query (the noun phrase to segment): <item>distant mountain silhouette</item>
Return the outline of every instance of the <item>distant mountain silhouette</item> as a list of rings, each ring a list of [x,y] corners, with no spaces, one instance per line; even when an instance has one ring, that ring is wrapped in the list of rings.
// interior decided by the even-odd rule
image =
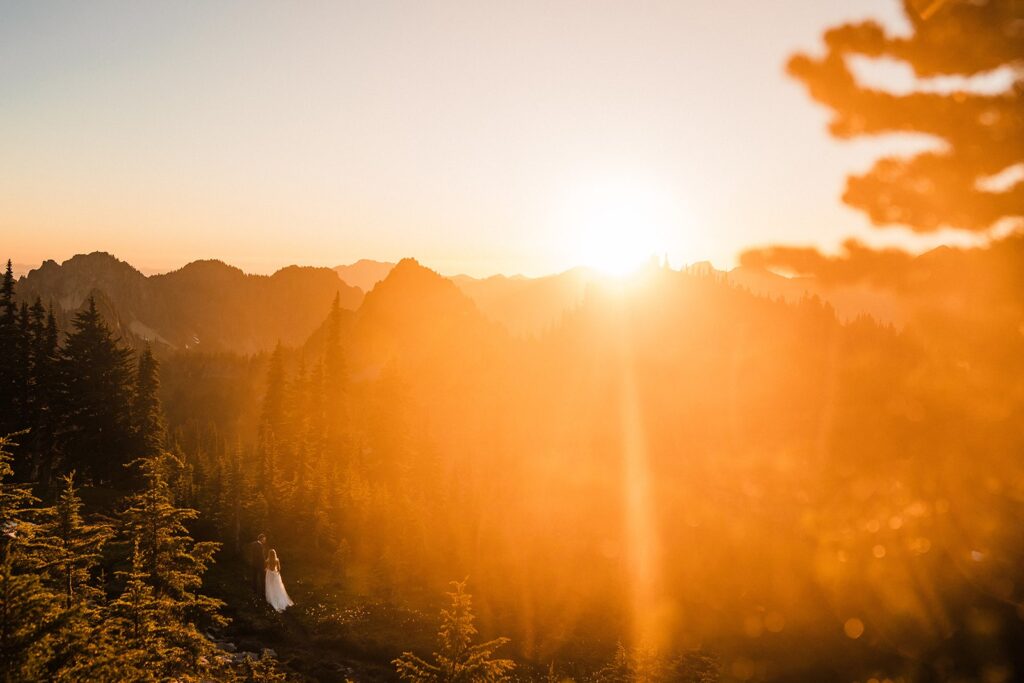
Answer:
[[[378,282],[384,279],[395,265],[394,263],[377,261],[368,259],[362,259],[352,264],[337,266],[333,269],[343,281],[352,286],[361,288],[364,292],[369,292]]]
[[[292,345],[305,340],[323,319],[335,295],[339,295],[342,308],[354,309],[363,298],[359,289],[344,284],[331,269],[290,266],[269,276],[251,275],[219,261],[197,261],[170,273],[147,276],[108,253],[96,252],[73,257],[60,265],[50,259],[18,281],[16,292],[20,300],[30,301],[38,297],[53,305],[63,327],[91,294],[97,297],[105,317],[131,346],[147,340],[159,348],[255,353],[272,347],[279,340]]]
[[[460,275],[451,278],[488,318],[500,323],[514,335],[522,337],[536,336],[556,325],[563,316],[577,308],[583,300],[588,288],[607,279],[599,271],[579,267],[558,274],[534,278],[498,275],[483,279]],[[690,272],[719,276],[759,296],[782,299],[792,304],[807,296],[817,296],[831,304],[841,319],[850,320],[866,313],[881,321],[898,324],[904,322],[905,314],[897,297],[891,292],[877,288],[868,283],[825,283],[814,277],[787,277],[759,267],[740,266],[729,271],[719,271],[707,263],[698,263],[687,267]]]
[[[579,307],[590,287],[603,281],[604,275],[587,268],[576,268],[554,275],[533,278],[499,275],[480,279],[464,275],[444,277],[408,258],[397,264],[364,259],[335,269],[289,266],[269,276],[251,275],[217,260],[196,261],[170,273],[147,276],[125,262],[103,252],[75,256],[60,265],[50,259],[18,280],[18,297],[29,302],[37,296],[55,304],[59,323],[64,328],[89,295],[96,296],[102,313],[114,329],[132,346],[148,339],[158,347],[251,353],[267,350],[279,340],[288,345],[300,345],[314,334],[336,293],[344,310],[355,311],[363,301],[363,294],[381,287],[356,318],[383,321],[384,311],[402,309],[406,325],[429,313],[436,316],[467,315],[497,323],[517,338],[536,337],[557,326],[562,318]],[[744,265],[727,272],[714,270],[709,264],[696,264],[689,269],[718,275],[754,294],[793,302],[814,295],[832,304],[841,320],[869,314],[881,321],[902,324],[906,316],[900,296],[866,282],[826,281],[813,276],[785,277],[757,265]],[[940,261],[942,253],[917,257],[921,263]]]
[[[516,336],[526,337],[539,334],[557,323],[565,313],[577,307],[583,299],[587,286],[600,276],[592,270],[580,267],[558,274],[534,278],[498,275],[483,279],[478,279],[463,275],[454,276],[450,279],[470,298],[487,317],[501,324]]]

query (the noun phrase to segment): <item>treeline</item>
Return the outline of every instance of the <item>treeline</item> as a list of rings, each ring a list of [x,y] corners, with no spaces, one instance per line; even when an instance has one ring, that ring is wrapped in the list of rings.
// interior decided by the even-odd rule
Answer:
[[[1001,644],[1019,639],[1020,495],[1020,336],[968,319],[941,319],[964,330],[956,343],[918,320],[900,332],[865,318],[843,323],[820,299],[791,304],[761,298],[714,278],[655,268],[629,292],[597,290],[547,334],[520,341],[484,320],[451,283],[412,262],[402,262],[351,317],[336,306],[306,345],[249,358],[183,353],[163,357],[163,390],[151,354],[126,355],[87,305],[56,349],[32,359],[32,341],[45,339],[48,318],[5,298],[5,332],[20,335],[18,372],[28,368],[23,407],[54,368],[52,410],[18,438],[16,474],[51,504],[71,468],[112,521],[118,519],[117,498],[147,485],[144,471],[123,464],[159,456],[170,504],[200,511],[188,524],[194,537],[224,543],[218,557],[230,574],[239,565],[235,551],[262,529],[285,559],[287,584],[302,596],[289,616],[306,621],[324,649],[350,642],[378,605],[396,615],[387,640],[368,649],[379,665],[411,651],[429,653],[428,632],[403,616],[433,612],[433,598],[451,577],[471,577],[484,642],[506,634],[520,676],[541,675],[553,660],[552,679],[597,680],[713,680],[719,669],[736,678],[791,680],[894,678],[940,680],[975,671],[977,642],[1010,665],[1019,654]],[[643,534],[656,546],[651,612],[667,646],[655,654],[641,650],[634,633],[637,539]],[[117,524],[93,573],[109,600],[123,593],[133,545]],[[101,404],[85,387],[121,386],[111,430],[89,431],[104,404],[76,415],[60,396]],[[85,383],[71,358],[109,359],[120,354],[119,372],[96,373]],[[645,476],[647,510],[636,510],[629,466]],[[110,451],[78,451],[80,438],[110,439]],[[990,615],[993,630],[975,633],[972,609]],[[160,395],[173,418],[164,431]],[[42,433],[53,448],[31,450]]]
[[[178,679],[253,680],[254,675],[273,681],[272,665],[266,661],[235,663],[205,633],[226,623],[219,613],[220,602],[197,592],[204,574],[219,544],[193,541],[184,525],[197,512],[176,506],[167,483],[166,469],[174,464],[164,456],[145,458],[135,464],[144,486],[123,500],[116,515],[86,519],[73,472],[63,477],[60,495],[53,505],[43,507],[25,485],[13,484],[10,449],[17,443],[0,437],[0,523],[4,532],[0,544],[0,673],[5,681],[155,680]]]
[[[178,425],[173,438],[184,456],[189,479],[181,485],[185,496],[215,527],[228,552],[237,551],[260,530],[268,531],[271,545],[322,570],[343,577],[380,596],[393,597],[410,585],[429,586],[426,574],[438,585],[452,575],[440,560],[445,543],[437,544],[435,517],[445,508],[435,460],[421,456],[426,438],[414,438],[400,379],[392,372],[368,386],[354,383],[344,357],[339,302],[335,300],[315,344],[297,352],[278,345],[261,366],[263,391],[256,401],[256,431],[242,434],[228,425],[206,422]]]
[[[23,431],[15,457],[15,470],[20,481],[33,481],[40,491],[46,491],[59,482],[62,472],[77,471],[80,480],[91,485],[122,488],[134,482],[132,472],[124,466],[138,457],[153,456],[164,447],[164,420],[160,404],[157,365],[148,346],[136,358],[131,350],[122,347],[102,319],[93,298],[74,316],[69,333],[61,342],[54,315],[38,298],[33,304],[15,301],[12,269],[9,261],[0,288],[0,349],[0,435]]]
[[[393,392],[374,404],[382,413],[371,438],[353,426],[352,404],[340,337],[341,309],[335,298],[314,361],[289,371],[293,353],[279,346],[269,359],[256,434],[232,434],[214,420],[193,431],[179,426],[169,434],[161,399],[160,366],[148,345],[134,353],[110,330],[92,297],[73,315],[66,333],[59,330],[54,313],[38,299],[30,304],[17,300],[10,262],[0,287],[0,403],[0,436],[4,433],[1,474],[8,488],[0,521],[4,530],[0,600],[0,671],[7,680],[162,680],[168,678],[274,680],[275,661],[236,660],[217,648],[211,635],[226,625],[221,602],[200,592],[203,576],[224,543],[229,555],[263,529],[294,565],[297,558],[339,572],[368,567],[362,578],[375,594],[395,596],[411,580],[407,568],[424,559],[403,543],[414,528],[432,480],[401,467],[406,493],[419,492],[421,503],[402,514],[390,473],[407,450],[394,417],[401,402]],[[194,530],[219,542],[193,540]]]
[[[183,481],[184,464],[169,451],[159,393],[158,364],[146,348],[135,361],[132,352],[120,346],[98,314],[93,300],[74,318],[72,330],[60,344],[52,313],[37,300],[32,306],[15,304],[10,262],[0,289],[0,379],[5,390],[0,393],[0,620],[0,677],[5,681],[282,680],[270,659],[237,661],[218,648],[210,633],[226,625],[220,601],[200,593],[202,578],[221,544],[193,539],[187,526],[199,513],[179,504],[172,483]],[[100,497],[93,514],[86,514],[79,490],[83,484]]]

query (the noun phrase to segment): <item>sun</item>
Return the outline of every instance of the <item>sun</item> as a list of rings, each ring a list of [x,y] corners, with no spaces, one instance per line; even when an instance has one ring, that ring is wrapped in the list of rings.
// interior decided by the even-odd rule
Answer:
[[[581,185],[568,195],[560,222],[567,237],[566,251],[574,264],[590,267],[614,276],[625,276],[639,269],[653,257],[659,257],[667,253],[674,237],[680,230],[679,211],[670,194],[663,191],[654,184],[635,180],[617,179]]]

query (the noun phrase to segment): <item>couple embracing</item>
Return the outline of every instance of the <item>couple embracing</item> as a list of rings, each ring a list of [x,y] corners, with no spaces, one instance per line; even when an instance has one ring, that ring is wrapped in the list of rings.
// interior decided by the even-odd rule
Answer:
[[[294,604],[289,597],[284,586],[280,572],[281,566],[276,551],[267,545],[265,533],[260,533],[256,541],[250,544],[249,549],[250,583],[255,596],[264,598],[276,611],[281,612]]]

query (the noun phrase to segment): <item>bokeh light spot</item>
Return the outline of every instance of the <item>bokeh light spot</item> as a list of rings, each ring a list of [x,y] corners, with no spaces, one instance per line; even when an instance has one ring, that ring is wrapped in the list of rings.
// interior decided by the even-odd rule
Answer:
[[[847,619],[843,627],[845,635],[852,639],[858,639],[864,634],[864,623],[858,618],[852,617]]]

